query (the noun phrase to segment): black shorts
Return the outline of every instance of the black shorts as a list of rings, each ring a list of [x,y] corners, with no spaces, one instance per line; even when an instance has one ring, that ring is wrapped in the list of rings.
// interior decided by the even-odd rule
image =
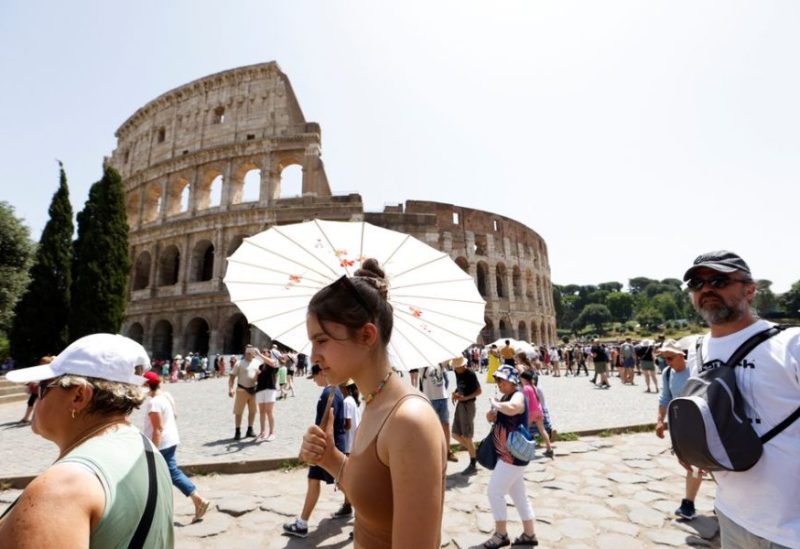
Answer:
[[[309,466],[308,477],[309,479],[313,479],[323,481],[327,484],[333,484],[334,481],[334,477],[322,468],[315,465]]]

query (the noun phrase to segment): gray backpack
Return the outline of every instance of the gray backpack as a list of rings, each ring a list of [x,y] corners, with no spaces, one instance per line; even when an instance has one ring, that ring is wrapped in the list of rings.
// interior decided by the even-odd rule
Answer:
[[[758,345],[784,330],[785,326],[773,326],[756,334],[743,343],[731,356],[725,364],[713,369],[702,371],[703,360],[701,354],[702,338],[698,339],[696,349],[698,373],[688,379],[680,396],[672,400],[668,406],[669,430],[674,453],[681,461],[708,471],[745,471],[754,466],[762,455],[763,445],[800,417],[800,408],[760,438],[756,433],[744,413],[744,400],[738,389],[734,368]]]

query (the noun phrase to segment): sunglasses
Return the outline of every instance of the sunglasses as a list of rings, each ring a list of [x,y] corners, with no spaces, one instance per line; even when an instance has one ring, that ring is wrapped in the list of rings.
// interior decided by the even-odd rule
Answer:
[[[714,289],[722,289],[733,283],[750,283],[751,281],[747,279],[738,279],[732,278],[726,275],[715,275],[707,278],[695,277],[691,278],[686,282],[687,286],[690,290],[695,291],[702,289],[706,285]]]
[[[59,387],[58,382],[58,378],[41,381],[38,385],[38,399],[41,400],[45,397],[50,388]]]

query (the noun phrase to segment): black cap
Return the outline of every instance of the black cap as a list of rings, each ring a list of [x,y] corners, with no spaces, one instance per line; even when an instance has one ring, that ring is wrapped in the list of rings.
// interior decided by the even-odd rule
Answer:
[[[751,276],[750,268],[740,256],[732,252],[723,250],[705,253],[699,256],[694,260],[692,267],[688,269],[684,275],[683,280],[686,281],[690,279],[694,271],[700,268],[707,268],[724,273],[730,273],[736,271],[741,271]]]

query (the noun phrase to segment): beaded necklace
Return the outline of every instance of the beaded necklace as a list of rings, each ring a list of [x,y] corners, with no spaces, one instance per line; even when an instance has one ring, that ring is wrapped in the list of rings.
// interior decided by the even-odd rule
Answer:
[[[368,394],[364,398],[366,405],[370,404],[373,400],[382,390],[393,373],[393,370],[390,370],[383,379],[378,385],[375,390]]]

